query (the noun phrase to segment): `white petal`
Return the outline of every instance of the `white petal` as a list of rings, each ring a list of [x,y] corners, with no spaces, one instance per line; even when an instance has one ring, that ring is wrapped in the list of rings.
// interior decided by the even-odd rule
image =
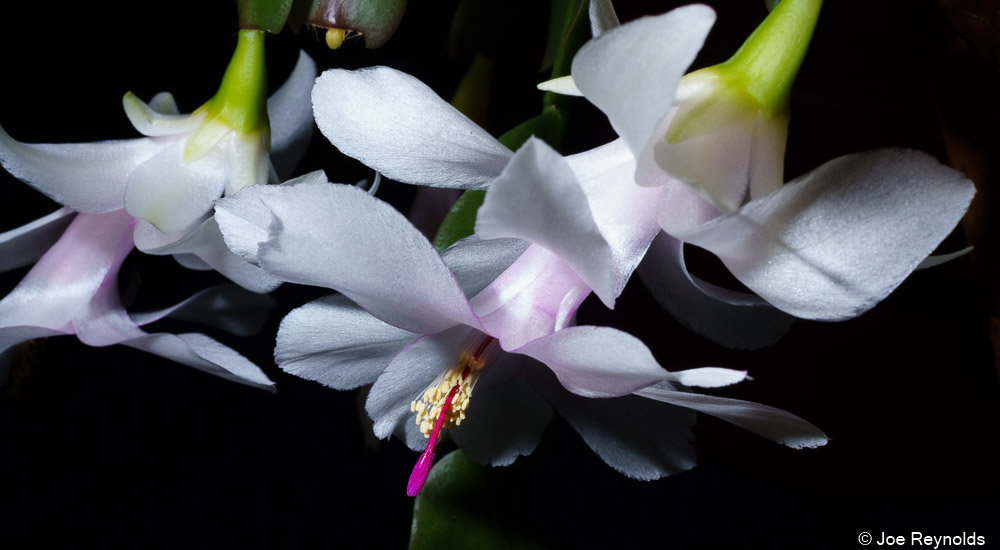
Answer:
[[[583,94],[577,87],[571,75],[561,77],[542,82],[537,85],[537,89],[544,91],[548,91],[563,95],[576,96],[583,96]]]
[[[461,425],[451,430],[451,436],[455,443],[475,461],[496,466],[510,465],[519,456],[527,456],[535,450],[551,417],[551,408],[531,387],[521,370],[524,357],[508,356],[490,368],[476,387]],[[507,377],[501,369],[517,369],[517,375],[511,380],[483,391],[490,382],[489,377]]]
[[[439,97],[428,87],[413,77],[386,67],[375,67],[355,71],[328,70],[319,77],[313,90],[313,108],[317,123],[324,135],[343,153],[357,159],[388,177],[401,182],[441,187],[466,188],[481,188],[499,175],[512,153],[494,138]]]
[[[274,359],[282,370],[303,378],[317,381],[334,389],[345,390],[372,383],[406,345],[414,341],[419,335],[393,327],[378,320],[340,294],[316,300],[294,310],[282,320],[277,336]]]
[[[728,386],[742,381],[748,378],[746,371],[738,371],[730,369],[715,367],[703,367],[673,372],[671,374],[670,380],[683,385],[691,387],[714,388]]]
[[[122,208],[124,192],[128,176],[135,168],[162,148],[162,144],[147,138],[89,143],[61,144],[27,144],[14,141],[0,126],[0,163],[10,173],[61,204],[82,212],[105,212]]]
[[[208,154],[187,162],[182,161],[185,141],[175,141],[160,152],[137,167],[129,176],[125,192],[125,206],[129,213],[152,224],[165,233],[176,233],[188,229],[205,218],[211,211],[214,200],[222,195],[228,177],[223,155]]]
[[[29,265],[39,259],[59,238],[72,220],[77,211],[65,207],[18,228],[0,234],[0,271],[5,271]]]
[[[611,0],[591,0],[589,4],[589,17],[591,26],[592,34],[595,37],[620,26],[619,20],[612,4]]]
[[[763,110],[759,110],[758,115],[758,120],[754,128],[751,147],[749,172],[750,180],[750,199],[756,199],[767,195],[777,190],[784,182],[784,162],[788,128],[788,119],[785,115],[770,116]]]
[[[177,335],[161,333],[156,333],[138,337],[122,342],[122,344],[154,354],[184,364],[225,379],[271,391],[275,391],[274,385],[260,368],[240,354],[203,334],[191,333]]]
[[[191,132],[203,122],[204,112],[194,116],[161,111],[160,109],[172,110],[177,108],[172,97],[168,94],[169,100],[159,95],[153,99],[159,98],[156,106],[145,103],[131,92],[127,92],[123,98],[123,105],[127,116],[134,127],[143,135],[153,137],[167,136]]]
[[[686,471],[696,464],[696,453],[691,443],[694,438],[692,431],[695,420],[694,413],[683,408],[651,402],[632,395],[608,399],[590,399],[567,392],[548,373],[538,372],[545,369],[534,369],[529,371],[531,382],[582,437],[587,444],[600,458],[617,471],[631,478],[643,480],[651,480]]]
[[[400,328],[424,334],[437,332],[458,324],[479,326],[459,285],[431,244],[397,210],[351,185],[303,184],[292,187],[282,187],[280,194],[261,197],[274,216],[270,240],[260,246],[259,257],[260,265],[273,275],[287,281],[326,287],[339,291],[380,319]]]
[[[456,359],[462,345],[473,331],[467,327],[456,327],[438,334],[420,337],[398,353],[372,387],[366,403],[366,410],[374,422],[374,434],[380,438],[385,438],[394,433],[399,422],[415,423],[415,418],[410,411],[410,405],[412,401],[419,398],[430,383]]]
[[[569,265],[594,291],[608,307],[613,307],[616,296],[613,279],[614,271],[611,249],[594,220],[590,205],[575,175],[565,160],[541,140],[532,137],[518,152],[490,188],[476,218],[476,233],[480,238],[489,239],[512,237],[538,244],[553,252]]]
[[[284,180],[289,177],[304,154],[313,133],[313,116],[310,95],[316,76],[317,69],[315,63],[304,51],[300,51],[297,62],[291,74],[281,87],[270,96],[267,103],[267,109],[270,122],[270,159],[279,177]]]
[[[252,185],[261,185],[269,183],[271,168],[266,147],[263,136],[258,132],[253,132],[246,134],[238,132],[232,132],[229,137],[229,145],[226,149],[227,153],[228,177],[223,194],[230,195],[245,187]],[[275,179],[272,183],[279,183]]]
[[[623,140],[619,139],[606,145],[565,158],[577,177],[590,205],[594,220],[611,249],[613,262],[613,288],[616,296],[621,293],[634,270],[643,258],[650,243],[660,230],[657,220],[660,209],[660,198],[663,192],[663,186],[647,187],[636,185],[634,180],[637,164]]]
[[[959,172],[943,166],[926,154],[910,150],[886,149],[841,157],[830,162],[764,198],[750,202],[734,214],[720,218],[678,237],[715,253],[742,283],[783,311],[799,317],[835,321],[859,315],[883,299],[949,234],[966,210],[974,192],[974,185]]]
[[[617,397],[664,380],[670,376],[656,361],[645,344],[629,334],[608,327],[578,326],[567,328],[531,342],[515,351],[541,361],[555,373],[563,387],[576,394],[586,397]]]
[[[504,349],[516,349],[531,341],[562,329],[570,325],[580,304],[591,292],[591,288],[562,260],[546,249],[538,245],[531,245],[518,259],[486,288],[469,301],[487,332],[497,338]]]
[[[141,221],[136,225],[135,240],[137,247],[147,254],[160,255],[192,254],[212,268],[247,290],[260,293],[268,292],[280,285],[281,281],[271,276],[258,266],[252,265],[227,247],[215,218],[208,218],[197,227],[183,234],[165,235],[150,224]]]
[[[924,269],[938,266],[971,253],[975,247],[969,246],[962,249],[951,253],[936,255],[931,255],[926,258],[918,265],[917,269]]]
[[[714,11],[703,5],[692,5],[679,8],[659,16],[641,18],[604,33],[584,45],[573,60],[572,73],[575,83],[588,99],[608,115],[612,125],[638,159],[653,133],[654,129],[673,103],[674,93],[682,76],[700,49],[715,19]]]
[[[822,431],[806,421],[788,412],[772,407],[751,402],[699,394],[680,392],[664,384],[636,391],[636,395],[688,408],[720,418],[768,439],[794,448],[815,447],[825,445],[828,439]]]
[[[475,296],[488,286],[502,273],[509,268],[528,247],[530,243],[517,239],[500,239],[482,240],[474,235],[456,242],[442,253],[442,258],[454,275],[466,296]]]
[[[157,311],[138,313],[130,313],[130,317],[135,324],[141,326],[167,317],[206,324],[240,336],[251,336],[258,333],[265,323],[268,314],[275,304],[275,300],[268,295],[251,292],[233,284],[220,284],[198,292],[180,303]]]
[[[654,241],[638,271],[644,283],[663,308],[675,318],[696,332],[715,342],[731,348],[742,349],[757,349],[774,343],[789,330],[794,318],[772,306],[757,296],[725,289],[707,283],[693,276],[687,271],[681,242],[662,232]]]
[[[132,219],[123,210],[104,214],[81,214],[76,217],[61,237],[32,268],[18,286],[0,302],[0,326],[35,326],[71,332],[69,324],[87,305],[102,286],[115,285],[118,267],[132,248]]]

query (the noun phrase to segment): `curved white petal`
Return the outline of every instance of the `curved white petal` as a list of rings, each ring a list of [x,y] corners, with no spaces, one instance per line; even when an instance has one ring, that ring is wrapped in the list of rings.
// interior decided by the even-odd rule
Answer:
[[[512,153],[484,130],[460,113],[416,78],[386,67],[374,67],[355,71],[327,70],[317,80],[312,95],[314,114],[320,130],[341,152],[357,159],[388,177],[401,182],[440,187],[465,188],[482,188],[502,171]]]
[[[291,374],[340,390],[351,389],[374,382],[403,348],[415,340],[419,335],[383,323],[340,294],[315,300],[290,312],[281,322],[274,352],[275,360],[281,369]]]
[[[592,34],[595,37],[620,26],[619,20],[612,4],[611,0],[591,0],[589,3],[589,17],[591,26]]]
[[[567,327],[571,323],[578,308],[585,298],[591,293],[591,289],[569,266],[553,253],[538,245],[531,245],[502,273],[486,288],[469,301],[487,333],[497,338],[504,349],[516,349],[531,341]]]
[[[431,245],[397,210],[351,185],[303,184],[292,187],[282,187],[279,194],[261,194],[261,198],[274,216],[270,229],[270,239],[260,246],[258,258],[261,266],[273,275],[287,281],[326,287],[339,291],[380,319],[400,328],[424,334],[437,332],[458,324],[480,326],[455,278]]]
[[[714,388],[728,386],[742,381],[748,378],[746,371],[738,371],[730,369],[715,367],[702,367],[673,372],[671,373],[670,380],[683,385],[691,387]]]
[[[667,385],[661,384],[656,386],[638,390],[635,394],[647,398],[691,409],[714,416],[771,440],[793,448],[816,447],[825,445],[828,439],[823,432],[808,422],[788,412],[772,407],[751,402],[714,396],[676,391]]]
[[[442,258],[455,277],[466,296],[476,296],[491,284],[519,258],[529,246],[527,242],[517,239],[498,239],[482,240],[474,235],[457,242],[441,253]]]
[[[415,418],[410,411],[410,403],[419,397],[436,376],[449,367],[449,363],[455,361],[461,348],[473,329],[466,327],[455,327],[438,334],[420,337],[397,354],[378,378],[370,390],[366,404],[366,410],[374,422],[373,431],[378,438],[388,438],[402,422],[415,423]],[[417,441],[407,441],[410,446],[419,450],[419,446],[412,445]]]
[[[155,102],[147,104],[130,91],[123,96],[123,106],[127,116],[136,130],[146,136],[154,137],[167,136],[190,132],[199,126],[205,117],[204,112],[194,115],[181,115],[171,111],[175,110],[176,106],[171,95],[164,96],[160,95],[154,97]]]
[[[537,89],[544,91],[553,92],[558,94],[574,96],[583,96],[583,94],[577,87],[571,75],[557,78],[542,82],[537,85]]]
[[[313,116],[310,96],[317,72],[315,63],[304,51],[300,51],[297,62],[292,72],[282,86],[269,97],[267,104],[268,115],[270,122],[270,159],[280,179],[285,179],[289,177],[304,154],[313,133]]]
[[[835,321],[859,315],[887,296],[949,234],[966,210],[974,192],[974,185],[958,172],[915,150],[887,149],[839,157],[768,196],[748,203],[734,214],[722,217],[677,237],[714,252],[741,282],[778,308],[798,317]]]
[[[551,417],[552,409],[531,387],[521,370],[523,358],[507,355],[487,372],[477,386],[470,399],[465,418],[460,425],[449,431],[454,442],[476,462],[497,466],[505,466],[513,463],[518,456],[527,456],[535,450]],[[510,374],[501,370],[516,370],[512,379],[499,385],[492,385],[488,377],[508,378]]]
[[[572,74],[575,83],[588,99],[607,114],[613,127],[625,140],[637,159],[654,133],[654,129],[673,103],[674,93],[682,76],[700,49],[715,19],[715,13],[705,5],[692,5],[679,8],[659,16],[641,18],[604,33],[584,45],[577,54],[572,65]]]
[[[611,249],[613,288],[616,296],[622,292],[633,271],[639,264],[652,240],[661,231],[657,222],[663,186],[649,187],[636,185],[634,180],[637,163],[622,139],[585,152],[565,158],[576,175],[591,207],[594,220]]]
[[[120,209],[124,206],[123,196],[129,174],[140,164],[162,149],[163,145],[159,142],[146,138],[88,143],[54,144],[26,144],[14,140],[0,126],[0,163],[10,173],[61,204],[82,212],[100,213]]]
[[[156,333],[139,336],[120,343],[190,366],[221,378],[274,392],[274,384],[259,367],[237,352],[203,334],[195,333],[177,334]]]
[[[18,228],[0,234],[0,271],[5,271],[25,266],[37,261],[59,238],[75,216],[76,211],[65,207]]]
[[[615,301],[614,268],[611,249],[594,220],[591,206],[576,177],[565,160],[541,140],[530,138],[519,150],[490,188],[476,218],[475,231],[480,238],[489,239],[512,237],[538,244],[553,252],[569,265],[594,291],[608,307],[613,307]]]
[[[607,399],[590,399],[567,392],[543,369],[529,370],[531,383],[575,429],[594,452],[606,463],[617,471],[631,478],[643,480],[651,480],[686,471],[696,464],[696,454],[692,442],[694,438],[692,430],[695,420],[694,413],[683,408],[657,403],[631,395]]]
[[[227,247],[215,218],[209,218],[193,229],[183,234],[167,235],[162,233],[149,223],[141,221],[136,224],[135,239],[136,246],[145,253],[156,255],[169,255],[190,254],[198,257],[201,261],[239,285],[248,290],[259,293],[269,292],[280,285],[281,281],[270,275],[258,266],[252,265]]]
[[[135,324],[141,326],[167,317],[205,324],[241,336],[250,336],[258,333],[265,323],[268,312],[275,306],[275,300],[268,295],[251,292],[233,284],[220,284],[203,290],[170,307],[150,312],[130,313],[129,316]]]
[[[116,281],[117,269],[132,248],[132,218],[122,210],[103,214],[79,214],[73,221],[63,235],[33,267],[15,289],[0,301],[0,326],[35,326],[71,332],[70,322],[84,309],[106,282]]]
[[[126,210],[131,214],[152,224],[162,232],[169,234],[187,230],[210,214],[214,200],[222,195],[228,178],[224,156],[219,154],[208,154],[187,162],[183,160],[184,141],[175,141],[135,168],[129,176],[124,192]]]
[[[697,279],[687,271],[683,253],[683,243],[662,232],[656,237],[639,269],[639,275],[651,293],[665,310],[682,323],[710,340],[731,348],[742,349],[757,349],[774,343],[788,331],[794,321],[793,317],[775,308],[762,299],[754,295],[724,289]]]
[[[671,375],[655,361],[647,346],[636,338],[619,330],[606,327],[586,326],[577,326],[563,329],[533,341],[514,351],[531,357],[541,362],[554,372],[562,386],[573,393],[586,397],[615,397],[628,394],[666,379]]]

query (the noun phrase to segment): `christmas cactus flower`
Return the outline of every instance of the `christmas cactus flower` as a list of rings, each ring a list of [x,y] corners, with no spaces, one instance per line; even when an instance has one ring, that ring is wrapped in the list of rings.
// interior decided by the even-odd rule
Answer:
[[[690,440],[691,412],[651,402],[655,399],[715,415],[792,447],[818,446],[827,440],[817,428],[792,415],[766,406],[708,396],[691,397],[682,387],[727,385],[743,379],[746,373],[713,367],[674,372],[664,370],[640,341],[614,328],[571,325],[578,305],[592,291],[616,296],[616,274],[624,257],[603,236],[595,220],[570,208],[558,208],[557,196],[587,200],[567,162],[535,139],[521,148],[491,185],[480,216],[481,233],[507,238],[463,240],[439,255],[417,229],[388,205],[348,185],[309,185],[251,188],[220,201],[216,214],[227,242],[234,250],[282,280],[337,289],[341,295],[320,299],[291,312],[281,323],[275,355],[280,367],[289,372],[343,390],[374,382],[366,406],[378,437],[401,436],[413,450],[423,449],[406,490],[412,496],[419,491],[433,460],[435,446],[444,429],[476,461],[504,465],[533,450],[554,407],[565,416],[608,464],[632,478],[653,479],[690,468],[694,462]],[[655,420],[638,425],[628,420],[635,413]],[[344,259],[365,256],[363,265]],[[549,194],[528,191],[552,186]],[[506,214],[513,209],[520,213],[516,221]],[[623,423],[629,427],[620,431],[609,428]]]
[[[237,352],[202,334],[183,334],[147,333],[139,327],[169,315],[217,322],[219,326],[241,334],[256,332],[262,322],[269,300],[228,285],[204,291],[179,304],[158,312],[135,315],[126,313],[118,292],[118,272],[125,258],[133,248],[134,218],[123,210],[94,214],[75,213],[65,208],[33,224],[0,235],[0,252],[4,253],[3,269],[9,269],[34,262],[34,251],[50,246],[16,288],[0,301],[0,372],[6,373],[10,363],[10,350],[14,345],[35,338],[69,334],[76,335],[83,343],[94,346],[121,344],[149,352],[199,369],[224,378],[257,387],[271,389],[272,383],[258,367]],[[228,315],[239,309],[240,316]]]
[[[689,275],[683,262],[682,242],[694,244],[715,253],[735,276],[769,304],[796,317],[834,321],[856,316],[875,305],[904,280],[954,228],[975,193],[971,181],[925,154],[903,149],[885,149],[840,157],[784,185],[783,162],[787,130],[789,89],[803,58],[819,12],[820,0],[783,0],[730,61],[680,77],[684,67],[665,60],[663,53],[673,32],[696,33],[702,40],[715,17],[708,7],[691,5],[660,16],[643,18],[606,31],[582,47],[573,61],[572,81],[555,83],[558,90],[576,89],[605,112],[636,158],[635,182],[662,190],[658,221],[665,232],[656,239],[642,272],[649,287],[673,313],[712,338],[743,348],[768,342],[788,320],[768,311],[761,300],[714,287]],[[743,319],[737,326],[770,326],[752,321],[768,315],[775,330],[747,339],[721,328]]]
[[[235,52],[216,95],[190,115],[180,115],[170,94],[158,94],[148,105],[129,92],[123,100],[127,116],[144,138],[83,144],[26,144],[15,141],[0,128],[0,162],[9,172],[60,203],[82,213],[102,213],[123,209],[139,220],[135,233],[135,244],[147,254],[175,254],[184,265],[201,269],[214,268],[250,290],[267,291],[278,283],[229,253],[211,217],[214,200],[249,185],[280,181],[279,177],[287,176],[301,157],[312,131],[312,117],[307,98],[316,72],[313,62],[303,52],[288,81],[268,100],[262,31],[240,31]]]

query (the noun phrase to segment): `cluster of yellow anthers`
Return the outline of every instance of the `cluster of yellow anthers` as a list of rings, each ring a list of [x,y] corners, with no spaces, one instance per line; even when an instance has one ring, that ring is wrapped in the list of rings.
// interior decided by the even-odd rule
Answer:
[[[441,375],[427,389],[419,401],[415,400],[411,402],[410,411],[416,413],[415,421],[426,438],[429,438],[441,411],[445,408],[452,389],[458,387],[448,408],[442,428],[450,428],[460,425],[465,416],[465,410],[468,408],[473,388],[485,363],[484,359],[476,358],[473,354],[463,351],[456,365]]]

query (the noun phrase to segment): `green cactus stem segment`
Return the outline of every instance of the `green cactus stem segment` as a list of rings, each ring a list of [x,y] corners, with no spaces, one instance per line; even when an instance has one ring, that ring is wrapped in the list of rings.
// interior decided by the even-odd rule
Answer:
[[[236,49],[215,95],[195,111],[192,116],[204,115],[204,122],[191,134],[184,151],[184,161],[190,161],[209,151],[222,137],[233,131],[246,135],[259,134],[270,151],[270,129],[267,111],[267,77],[264,44],[266,32],[257,30],[240,30]]]

